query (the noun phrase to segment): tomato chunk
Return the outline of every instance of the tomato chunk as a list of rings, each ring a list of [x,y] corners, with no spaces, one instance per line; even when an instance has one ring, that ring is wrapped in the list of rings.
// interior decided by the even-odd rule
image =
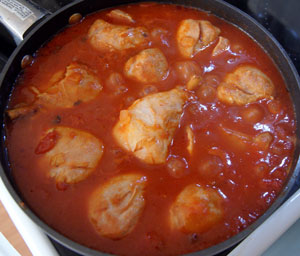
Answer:
[[[49,151],[56,145],[58,138],[58,133],[55,131],[53,131],[49,133],[43,138],[42,139],[36,148],[35,151],[36,154],[43,154]]]

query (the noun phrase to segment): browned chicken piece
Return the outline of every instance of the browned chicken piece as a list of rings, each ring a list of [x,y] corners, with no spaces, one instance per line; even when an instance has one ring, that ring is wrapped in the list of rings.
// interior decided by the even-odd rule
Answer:
[[[174,229],[180,230],[185,233],[199,233],[204,232],[211,228],[223,218],[223,214],[222,199],[220,195],[214,190],[210,188],[204,188],[197,184],[192,184],[185,187],[176,198],[175,202],[171,205],[169,218],[170,226]]]
[[[41,161],[44,165],[40,166],[48,166],[48,175],[56,180],[57,184],[63,183],[70,184],[79,182],[87,178],[95,169],[103,154],[103,145],[101,141],[90,133],[75,129],[66,127],[56,127],[48,130],[36,148],[35,153],[42,155]]]
[[[226,75],[224,82],[220,84],[217,89],[217,93],[219,100],[225,103],[232,105],[244,105],[258,100],[264,98],[273,98],[274,92],[274,86],[271,80],[262,72],[258,69],[254,67],[246,65],[238,67],[235,71]]]
[[[217,56],[228,50],[230,46],[230,43],[228,39],[221,36],[220,35],[218,42],[213,51],[212,54],[213,57]]]
[[[108,16],[119,21],[124,22],[134,23],[135,22],[133,18],[127,13],[123,11],[118,9],[115,9],[113,10],[106,15]]]
[[[117,142],[126,150],[133,153],[136,157],[145,162],[151,164],[159,164],[165,162],[168,154],[168,149],[175,131],[178,126],[183,109],[183,107],[187,99],[187,94],[181,89],[177,88],[169,91],[156,93],[147,96],[137,100],[126,110],[121,111],[118,123],[115,126],[113,130],[113,135]]]
[[[98,96],[102,90],[102,86],[96,76],[87,66],[76,63],[72,63],[67,67],[63,78],[52,85],[43,93],[39,93],[37,96],[37,103],[46,106],[52,106],[57,107],[70,108],[77,104],[81,102],[86,102],[91,100]]]
[[[114,25],[98,18],[92,25],[89,30],[88,35],[89,41],[94,48],[101,51],[119,51],[145,45],[148,43],[149,34],[147,29],[143,27],[133,27],[118,25]]]
[[[128,77],[144,83],[153,83],[158,82],[162,80],[167,76],[168,72],[168,63],[163,53],[157,48],[151,48],[142,51],[127,61],[124,68],[125,75]]]
[[[200,20],[186,19],[181,22],[177,31],[176,37],[178,48],[182,56],[187,58],[191,58],[199,52],[207,47],[216,40],[220,33],[220,29],[214,26],[208,21],[204,20]]]
[[[145,204],[144,196],[143,195],[147,180],[146,177],[139,174],[124,174],[113,178],[95,190],[89,200],[89,204],[88,215],[91,222],[100,235],[112,239],[119,239],[129,234],[135,227],[143,211]]]

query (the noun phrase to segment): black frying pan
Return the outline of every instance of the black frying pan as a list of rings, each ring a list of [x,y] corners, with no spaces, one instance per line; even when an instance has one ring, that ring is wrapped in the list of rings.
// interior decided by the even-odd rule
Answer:
[[[297,141],[293,160],[287,181],[282,191],[276,200],[272,205],[258,220],[243,231],[231,238],[221,243],[204,250],[189,255],[213,255],[223,252],[237,244],[248,235],[273,213],[287,198],[291,189],[299,177],[300,167],[299,155],[300,151],[300,83],[298,74],[291,61],[283,49],[270,33],[248,15],[227,3],[220,0],[173,0],[167,1],[155,0],[158,2],[163,2],[194,7],[214,14],[241,28],[257,42],[274,61],[284,78],[292,99],[296,115],[297,128]],[[84,16],[101,9],[107,8],[119,5],[137,2],[137,0],[104,0],[100,1],[90,0],[79,0],[64,7],[55,13],[47,16],[27,34],[25,38],[12,54],[1,74],[0,81],[0,121],[2,125],[1,129],[0,152],[0,159],[1,163],[0,174],[3,181],[10,193],[18,204],[23,202],[21,194],[15,184],[12,176],[5,143],[6,138],[5,131],[5,110],[15,81],[18,75],[21,71],[21,61],[24,55],[30,54],[31,55],[54,35],[67,25],[69,17],[75,13],[80,13]],[[53,239],[72,250],[84,255],[106,255],[97,251],[93,250],[74,242],[55,231],[37,217],[29,208],[26,207],[22,210]]]

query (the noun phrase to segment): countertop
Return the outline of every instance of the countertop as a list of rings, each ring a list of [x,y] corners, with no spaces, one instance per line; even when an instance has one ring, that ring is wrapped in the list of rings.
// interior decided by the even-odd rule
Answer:
[[[30,256],[32,255],[29,250],[27,246],[21,236],[12,222],[0,200],[0,231],[13,246],[22,256]]]

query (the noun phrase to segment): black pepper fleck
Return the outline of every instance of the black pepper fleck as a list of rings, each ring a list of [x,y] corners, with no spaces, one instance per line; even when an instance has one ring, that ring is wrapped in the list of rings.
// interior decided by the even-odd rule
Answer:
[[[58,114],[54,120],[54,123],[58,124],[61,123],[61,118]]]
[[[75,102],[74,105],[75,106],[77,106],[81,104],[82,102],[79,100]]]

